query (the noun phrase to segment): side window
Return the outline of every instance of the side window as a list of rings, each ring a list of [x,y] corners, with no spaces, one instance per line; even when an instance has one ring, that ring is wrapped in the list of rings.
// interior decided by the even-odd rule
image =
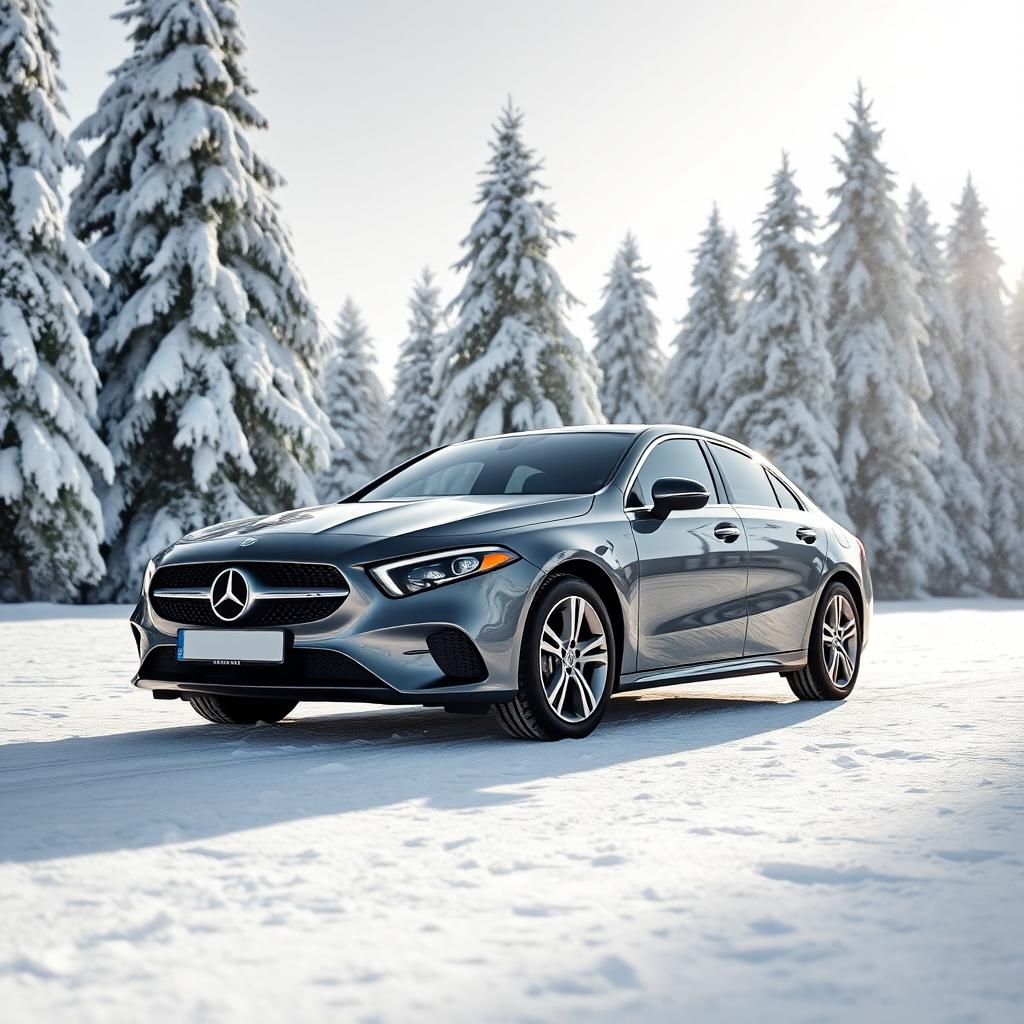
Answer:
[[[803,507],[795,495],[786,484],[781,481],[775,474],[769,472],[769,478],[774,489],[776,497],[780,506],[785,509],[802,510]]]
[[[716,489],[707,461],[697,440],[673,438],[658,443],[648,454],[639,473],[634,481],[626,503],[627,508],[645,506],[651,504],[651,488],[658,479],[669,477],[695,480],[703,485],[711,496],[711,504],[718,501]]]
[[[711,442],[713,454],[729,485],[735,504],[761,506],[772,508],[780,507],[774,490],[763,467],[748,456],[735,450]]]

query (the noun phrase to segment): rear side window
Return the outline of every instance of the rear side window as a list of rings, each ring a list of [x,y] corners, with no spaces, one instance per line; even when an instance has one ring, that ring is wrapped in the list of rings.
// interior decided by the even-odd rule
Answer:
[[[781,481],[775,474],[769,472],[769,478],[774,489],[777,500],[780,506],[785,509],[802,510],[802,506],[798,499],[788,486]]]
[[[660,478],[680,478],[694,480],[703,485],[711,496],[711,502],[716,503],[718,499],[712,475],[703,452],[698,442],[692,439],[672,438],[659,443],[649,452],[632,486],[626,504],[628,508],[651,505],[651,487]]]
[[[710,443],[714,457],[727,481],[735,504],[778,508],[779,504],[772,485],[764,468],[747,455],[715,443]]]

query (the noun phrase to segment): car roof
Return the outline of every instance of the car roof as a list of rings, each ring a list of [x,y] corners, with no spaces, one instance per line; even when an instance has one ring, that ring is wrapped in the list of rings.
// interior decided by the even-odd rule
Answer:
[[[731,446],[738,448],[763,462],[767,461],[761,454],[732,438],[703,429],[685,425],[664,423],[662,424],[595,424],[546,428],[524,431],[509,432],[468,439],[454,443],[459,444],[482,440],[488,440],[500,438],[550,434],[555,435],[569,433],[618,433],[638,436],[648,433],[652,438],[665,434],[685,433],[723,442]]]

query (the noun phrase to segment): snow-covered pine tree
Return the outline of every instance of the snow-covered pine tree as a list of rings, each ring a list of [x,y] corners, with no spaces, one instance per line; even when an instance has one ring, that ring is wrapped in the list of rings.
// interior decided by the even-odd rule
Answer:
[[[720,429],[720,419],[727,401],[722,393],[720,384],[738,323],[742,294],[736,235],[725,230],[716,203],[696,249],[688,310],[681,323],[681,329],[673,342],[674,351],[668,367],[665,401],[668,418],[674,422],[716,431]]]
[[[923,307],[928,343],[921,350],[931,389],[931,397],[921,408],[939,443],[929,466],[943,490],[944,501],[932,511],[941,529],[934,550],[937,556],[927,588],[932,594],[953,595],[976,593],[987,588],[991,543],[987,535],[987,506],[981,483],[965,459],[955,425],[955,414],[961,395],[960,366],[962,346],[961,329],[950,292],[945,263],[940,249],[939,232],[932,219],[928,205],[916,187],[910,189],[907,210],[907,238],[913,266],[918,275],[917,291]]]
[[[435,444],[495,433],[574,424],[603,422],[596,386],[597,370],[590,356],[565,323],[566,308],[572,300],[548,259],[553,247],[571,235],[556,227],[555,209],[536,194],[543,188],[537,177],[542,165],[522,141],[522,114],[509,102],[499,119],[477,200],[481,210],[463,244],[466,253],[454,268],[468,272],[463,287],[449,309],[458,313],[453,327],[442,340],[434,372],[440,404],[433,434]]]
[[[254,91],[243,65],[245,49],[236,0],[129,0],[119,17],[129,25],[134,51],[117,69],[96,110],[76,131],[75,138],[98,142],[71,201],[71,224],[112,279],[109,291],[99,294],[91,330],[104,383],[100,398],[100,417],[119,475],[104,501],[110,550],[104,596],[127,598],[136,590],[148,557],[201,524],[314,502],[310,473],[327,464],[334,435],[320,406],[316,377],[327,341],[294,259],[292,245],[272,193],[282,179],[254,150],[249,133],[267,125],[250,100]]]
[[[433,389],[432,373],[438,347],[442,317],[439,298],[440,292],[429,269],[424,269],[421,276],[415,283],[409,305],[408,333],[401,347],[396,369],[389,424],[390,445],[388,459],[390,465],[396,465],[430,448],[432,431],[438,399]]]
[[[650,269],[642,265],[635,239],[630,232],[625,238],[613,261],[602,295],[604,300],[600,309],[591,316],[596,338],[593,356],[602,374],[599,396],[604,416],[610,423],[657,423],[663,418],[661,395],[665,359],[658,345],[658,321],[649,304],[657,295],[645,275]]]
[[[1023,272],[1017,283],[1008,312],[1008,327],[1010,346],[1020,366],[1024,372],[1024,274]]]
[[[846,510],[835,454],[837,443],[833,406],[834,373],[824,325],[821,289],[813,259],[815,219],[803,202],[785,154],[781,166],[772,179],[769,201],[759,221],[756,237],[759,252],[747,287],[750,293],[721,383],[723,413],[721,430],[769,456],[832,515],[842,517]]]
[[[928,467],[937,442],[919,407],[931,397],[919,347],[928,341],[922,321],[923,313],[890,171],[877,154],[883,133],[875,126],[862,86],[858,86],[849,133],[842,141],[843,155],[835,159],[842,181],[829,192],[837,202],[829,220],[833,231],[825,243],[826,321],[835,364],[839,441],[838,455],[849,515],[866,543],[877,591],[883,597],[912,597],[926,593],[936,545],[946,542],[936,534],[933,510],[946,500]]]
[[[1020,367],[1010,350],[1002,298],[1001,261],[993,247],[984,222],[985,210],[969,178],[959,204],[955,205],[956,218],[947,240],[951,288],[962,334],[960,369],[961,393],[956,412],[956,425],[964,454],[983,484],[987,501],[989,532],[993,545],[991,565],[991,589],[1002,596],[1024,596],[1024,570],[1021,565],[1021,552],[1024,547],[1024,385]]]
[[[103,532],[100,504],[94,490],[92,472],[110,481],[112,472],[111,456],[95,431],[98,377],[78,318],[91,307],[85,281],[103,282],[103,274],[66,227],[60,195],[61,175],[70,162],[69,149],[57,119],[64,114],[53,25],[47,0],[3,0],[0,4],[0,600],[76,598],[81,586],[97,581],[104,569],[100,551]]]
[[[331,463],[318,480],[318,488],[322,502],[338,500],[370,481],[380,471],[385,448],[385,432],[387,416],[387,402],[383,387],[374,369],[373,343],[357,306],[350,297],[345,302],[338,317],[333,352],[324,369],[327,411],[341,443],[335,449]]]

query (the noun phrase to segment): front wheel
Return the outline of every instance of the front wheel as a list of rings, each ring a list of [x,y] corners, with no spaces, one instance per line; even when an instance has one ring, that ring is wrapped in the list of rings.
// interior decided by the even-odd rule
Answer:
[[[614,634],[607,609],[595,590],[580,579],[557,575],[545,584],[528,616],[521,652],[518,695],[513,701],[492,707],[504,731],[517,738],[543,740],[586,737],[595,729],[604,714],[614,687],[617,663]]]
[[[854,688],[860,668],[861,636],[861,625],[856,603],[851,592],[845,584],[835,582],[826,589],[815,615],[808,652],[808,663],[805,668],[786,676],[793,693],[801,700],[841,700],[846,698]]]
[[[238,724],[251,725],[257,722],[276,723],[286,717],[296,706],[298,702],[294,701],[262,698],[250,698],[197,695],[190,697],[190,703],[198,714],[209,721],[218,724]]]

